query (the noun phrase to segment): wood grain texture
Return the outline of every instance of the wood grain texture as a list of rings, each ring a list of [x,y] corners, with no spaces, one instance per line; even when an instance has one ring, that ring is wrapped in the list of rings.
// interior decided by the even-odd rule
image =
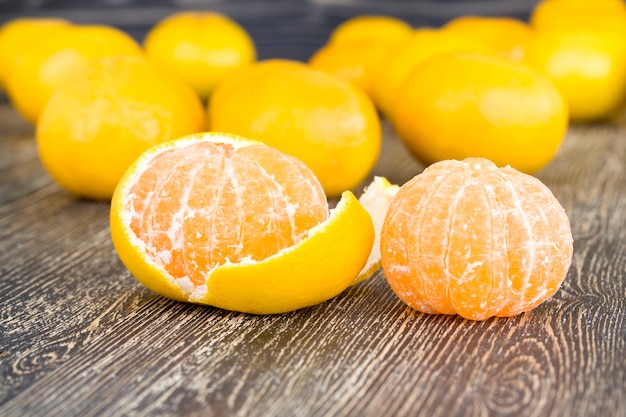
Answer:
[[[575,242],[574,261],[562,289],[551,299],[532,311],[513,318],[472,322],[453,316],[431,316],[415,312],[402,304],[388,286],[381,272],[324,304],[290,313],[270,316],[254,316],[174,302],[155,295],[137,283],[119,261],[111,243],[108,227],[108,204],[74,199],[52,182],[38,162],[33,129],[20,120],[7,104],[0,105],[0,396],[0,416],[282,416],[625,416],[626,404],[626,130],[619,125],[572,127],[557,158],[537,176],[551,188],[570,216]],[[409,156],[386,123],[383,155],[373,174],[386,176],[400,184],[424,169]]]

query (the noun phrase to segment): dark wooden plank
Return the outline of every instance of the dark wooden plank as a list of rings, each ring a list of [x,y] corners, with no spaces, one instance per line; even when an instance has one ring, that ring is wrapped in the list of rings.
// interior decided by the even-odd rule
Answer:
[[[420,413],[431,416],[523,415],[618,416],[626,415],[626,218],[626,131],[619,126],[572,127],[556,160],[537,175],[553,190],[569,214],[575,239],[575,255],[568,278],[556,296],[531,312],[513,318],[471,322],[455,317],[422,315],[404,306],[390,290],[381,273],[321,305],[282,315],[254,316],[173,302],[157,296],[140,286],[119,262],[111,244],[108,228],[108,204],[76,200],[50,181],[37,160],[32,128],[19,120],[6,104],[0,107],[0,122],[5,129],[0,144],[0,384],[0,416],[234,415],[249,416],[412,416]],[[386,123],[384,151],[375,173],[402,183],[422,169],[407,153]]]

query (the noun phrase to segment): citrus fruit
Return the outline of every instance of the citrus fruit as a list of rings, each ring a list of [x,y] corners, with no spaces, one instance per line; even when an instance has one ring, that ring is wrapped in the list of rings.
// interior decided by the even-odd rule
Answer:
[[[496,52],[503,56],[519,62],[523,60],[525,47],[532,35],[532,29],[526,23],[514,18],[506,17],[466,16],[461,16],[450,21],[443,27],[447,31],[451,31],[466,36],[491,47]]]
[[[552,28],[565,27],[585,29],[587,25],[597,26],[597,24],[606,28],[608,26],[623,25],[626,17],[626,4],[621,0],[596,0],[592,2],[585,0],[545,0],[538,3],[531,12],[529,19],[531,25],[535,28],[540,30]]]
[[[21,51],[31,47],[31,45],[47,36],[49,30],[69,24],[66,20],[58,18],[47,18],[26,17],[22,18],[16,18],[9,21],[2,25],[0,29],[0,87],[5,88],[6,82],[10,68],[14,65],[14,61]]]
[[[332,32],[327,43],[330,44],[349,44],[376,41],[395,41],[403,39],[413,31],[412,27],[404,21],[395,17],[383,15],[360,15],[348,19],[337,26]]]
[[[394,44],[394,42],[375,41],[350,44],[346,43],[328,44],[316,51],[309,61],[309,65],[313,68],[320,70],[349,82],[359,88],[371,97],[373,80],[375,76],[374,69],[384,55]]]
[[[445,159],[462,159],[473,156],[488,158],[499,166],[508,165],[527,173],[534,173],[550,162],[555,155],[565,135],[568,123],[567,107],[558,91],[544,76],[522,64],[498,57],[475,54],[455,53],[433,58],[416,69],[402,86],[396,104],[394,126],[399,136],[411,152],[426,165]]]
[[[248,65],[256,59],[254,42],[243,27],[229,17],[219,13],[204,11],[186,11],[173,14],[162,20],[149,30],[144,41],[144,47],[147,55],[156,63],[177,74],[188,82],[204,100],[208,97],[217,83],[226,75],[234,70]]]
[[[157,145],[140,156],[127,171],[117,187],[111,203],[111,237],[121,260],[141,283],[158,294],[177,300],[209,305],[235,311],[259,314],[281,313],[317,304],[337,295],[353,283],[368,258],[374,237],[372,221],[368,213],[351,192],[346,191],[336,207],[329,212],[323,189],[314,174],[301,161],[267,145],[232,135],[212,132],[189,136]]]
[[[374,68],[375,76],[372,87],[372,95],[374,102],[384,116],[393,121],[393,114],[398,93],[403,82],[418,65],[437,55],[460,51],[491,53],[493,49],[469,37],[449,31],[423,28],[417,30],[407,38],[395,45],[388,51]]]
[[[208,114],[208,119],[211,130],[228,132],[264,142],[300,159],[311,168],[320,180],[328,196],[338,196],[345,190],[354,188],[366,178],[377,160],[381,145],[381,128],[377,113],[371,101],[364,93],[348,83],[296,61],[280,60],[270,60],[256,63],[221,82],[211,98]]]
[[[605,30],[599,27],[594,29],[571,28],[538,30],[527,51],[526,63],[549,78],[562,94],[568,104],[571,120],[575,122],[590,122],[611,117],[620,108],[626,97],[626,19],[622,31]]]
[[[520,172],[510,167],[500,168],[484,158],[469,158],[463,161],[447,160],[434,164],[403,185],[391,203],[382,229],[381,248],[383,271],[390,286],[402,301],[418,311],[434,314],[457,314],[467,319],[482,320],[494,316],[512,316],[532,309],[552,296],[564,281],[572,260],[573,240],[567,215],[548,187],[534,177]]]
[[[56,29],[49,35],[25,49],[18,55],[7,79],[7,91],[10,101],[24,118],[34,124],[45,106],[55,86],[64,78],[71,78],[79,72],[81,64],[88,59],[114,55],[137,55],[142,54],[141,48],[131,37],[120,30],[112,27],[101,25],[66,25],[61,28]]]
[[[180,79],[156,67],[141,56],[116,56],[87,61],[82,67],[80,73],[58,85],[48,103],[37,126],[36,135],[41,161],[51,176],[63,187],[75,195],[95,199],[110,199],[117,183],[127,168],[140,154],[153,145],[174,138],[203,130],[205,126],[205,116],[201,101],[190,87]]]

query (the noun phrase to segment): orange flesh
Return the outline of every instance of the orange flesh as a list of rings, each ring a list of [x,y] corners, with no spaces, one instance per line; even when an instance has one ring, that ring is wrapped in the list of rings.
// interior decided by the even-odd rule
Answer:
[[[411,307],[427,313],[458,314],[466,318],[480,320],[493,316],[512,316],[533,308],[554,294],[566,276],[571,260],[573,248],[569,221],[560,205],[548,189],[539,180],[509,168],[499,168],[485,159],[470,158],[464,161],[446,161],[432,166],[403,186],[390,207],[381,236],[382,261],[387,279],[398,296]]]
[[[329,212],[325,195],[320,183],[303,163],[272,148],[261,145],[236,147],[228,143],[201,143],[168,149],[151,159],[150,165],[143,169],[129,186],[126,211],[130,217],[130,228],[145,245],[146,254],[175,278],[189,278],[195,286],[203,285],[208,273],[215,267],[229,262],[236,263],[247,260],[260,261],[300,241],[312,227],[327,219]]]

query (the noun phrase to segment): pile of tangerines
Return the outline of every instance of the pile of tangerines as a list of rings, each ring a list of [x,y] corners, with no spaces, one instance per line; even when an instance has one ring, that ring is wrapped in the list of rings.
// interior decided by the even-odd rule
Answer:
[[[17,111],[35,126],[40,159],[52,178],[69,192],[83,198],[111,200],[111,236],[121,260],[142,284],[169,298],[257,314],[281,313],[320,303],[374,274],[380,265],[392,289],[407,305],[426,313],[457,314],[472,320],[514,315],[530,310],[552,296],[563,282],[571,262],[573,246],[569,220],[555,196],[533,175],[555,157],[570,122],[595,122],[617,116],[626,97],[626,5],[620,0],[544,0],[534,9],[529,22],[503,17],[463,16],[439,28],[413,28],[395,16],[359,16],[342,23],[307,63],[281,59],[257,61],[253,40],[235,20],[215,12],[183,12],[167,17],[150,29],[142,45],[118,29],[109,26],[73,24],[61,19],[17,18],[0,28],[0,84]],[[408,150],[427,167],[406,184],[394,185],[377,176],[357,199],[352,191],[370,176],[381,151],[381,117],[391,123]],[[330,210],[326,197],[338,197],[338,204]]]

